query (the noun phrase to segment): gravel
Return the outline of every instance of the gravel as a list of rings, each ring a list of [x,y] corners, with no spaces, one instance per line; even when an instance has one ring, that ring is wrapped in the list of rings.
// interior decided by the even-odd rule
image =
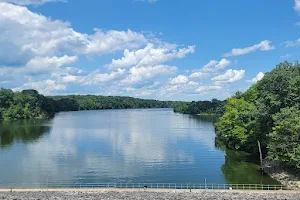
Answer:
[[[214,200],[254,200],[274,199],[279,200],[293,200],[300,199],[300,193],[291,191],[274,191],[276,192],[262,191],[259,192],[255,191],[191,191],[193,192],[185,191],[146,191],[140,190],[142,191],[54,191],[32,192],[0,192],[0,199],[17,200],[57,200],[71,199],[76,200],[90,200],[101,199],[105,200],[118,199],[140,199],[138,200],[147,199],[151,200],[156,199],[165,199],[180,200],[184,199],[191,200],[189,199]]]

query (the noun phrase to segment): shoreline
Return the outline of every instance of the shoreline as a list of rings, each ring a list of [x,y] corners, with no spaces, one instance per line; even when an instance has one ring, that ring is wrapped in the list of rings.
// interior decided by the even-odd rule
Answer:
[[[293,175],[285,171],[270,173],[269,173],[265,171],[270,177],[278,181],[284,186],[288,188],[290,190],[296,191],[300,191],[300,178]]]
[[[282,169],[279,164],[273,163],[267,160],[264,160],[263,163],[263,170],[267,175],[281,183],[284,186],[288,189],[291,190],[296,190],[300,191],[300,177],[298,177]]]

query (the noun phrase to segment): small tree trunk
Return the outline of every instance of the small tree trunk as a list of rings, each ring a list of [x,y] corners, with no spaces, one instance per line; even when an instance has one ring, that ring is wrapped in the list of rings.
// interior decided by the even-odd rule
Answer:
[[[261,146],[259,141],[257,141],[258,143],[259,152],[260,156],[261,170],[263,170],[263,164],[262,157]]]

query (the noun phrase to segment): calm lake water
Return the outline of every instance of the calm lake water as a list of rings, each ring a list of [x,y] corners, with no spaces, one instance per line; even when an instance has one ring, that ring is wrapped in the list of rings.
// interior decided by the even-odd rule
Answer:
[[[279,184],[267,176],[261,176],[258,165],[251,162],[250,157],[241,152],[229,151],[215,144],[215,134],[212,122],[215,117],[205,117],[186,115],[174,113],[172,109],[136,109],[134,110],[112,110],[65,112],[57,114],[55,118],[50,120],[38,120],[7,122],[0,123],[0,186],[6,186],[10,184],[31,184],[38,183],[42,184],[73,183],[100,183],[117,182],[128,183],[132,182],[197,183],[204,183],[204,178],[209,183],[248,183]]]

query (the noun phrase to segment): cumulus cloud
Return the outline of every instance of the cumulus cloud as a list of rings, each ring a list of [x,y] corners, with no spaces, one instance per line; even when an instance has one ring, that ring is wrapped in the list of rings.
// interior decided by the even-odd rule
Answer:
[[[127,76],[123,81],[122,79],[121,84],[126,84],[130,85],[131,84],[135,84],[147,81],[154,78],[165,75],[169,75],[175,73],[177,69],[177,67],[173,66],[161,65],[158,65],[154,66],[137,67],[136,66],[131,68],[130,71],[129,76]]]
[[[111,81],[115,80],[123,76],[124,75],[126,70],[124,69],[118,69],[117,71],[113,71],[109,73],[103,73],[105,74],[99,73],[92,73],[86,76],[82,77],[80,77],[79,82],[80,84],[87,85],[97,84]]]
[[[215,60],[212,60],[210,61],[199,70],[197,70],[190,74],[189,78],[194,79],[204,78],[216,73],[222,70],[227,67],[227,66],[231,64],[231,61],[228,60],[224,58],[219,61]]]
[[[237,81],[243,78],[245,74],[245,70],[236,70],[230,69],[226,71],[225,74],[219,75],[212,78],[212,80],[218,83],[232,83]]]
[[[296,47],[300,46],[300,38],[294,41],[287,41],[282,44],[285,44],[286,47]]]
[[[248,82],[255,83],[262,79],[264,77],[264,73],[263,72],[259,72],[256,76],[257,77],[252,78],[254,79],[248,80]]]
[[[55,57],[36,57],[29,61],[26,65],[21,71],[22,71],[25,73],[37,74],[48,73],[55,71],[60,67],[64,65],[75,63],[78,59],[78,57],[76,56],[68,56],[66,55],[62,57],[53,56]]]
[[[71,64],[77,61],[78,57],[76,56],[69,56],[65,55],[61,57],[53,56],[55,57],[35,57],[30,60],[24,67],[8,67],[4,66],[0,68],[0,74],[16,74],[29,75],[33,75],[50,74],[56,72],[56,73],[63,72],[72,68],[63,69],[59,68],[64,65]]]
[[[170,83],[173,84],[181,84],[189,82],[187,81],[189,80],[187,76],[183,75],[180,75],[170,80]]]
[[[246,54],[257,51],[257,50],[264,51],[269,51],[275,49],[275,47],[273,46],[271,46],[271,42],[267,40],[265,40],[261,42],[252,46],[244,48],[235,48],[231,50],[231,52],[225,54],[225,57],[236,56],[238,56]]]
[[[201,93],[213,90],[218,90],[223,88],[219,85],[203,85],[205,86],[200,86],[195,90],[200,93]]]
[[[161,87],[159,91],[160,95],[167,96],[177,95],[181,94],[188,95],[202,95],[210,91],[214,91],[217,90],[222,89],[222,86],[217,84],[206,85],[202,85],[197,82],[191,81],[185,83],[173,84],[165,85],[162,87]]]
[[[66,83],[76,83],[82,85],[98,85],[112,81],[122,78],[125,74],[126,70],[124,69],[118,69],[118,70],[107,73],[100,73],[97,71],[89,73],[85,75],[80,74],[82,73],[72,74],[74,75],[67,73],[63,75],[56,73],[52,74],[52,77],[56,77],[59,82]]]
[[[230,65],[231,62],[229,60],[222,58],[219,62],[215,60],[212,60],[201,69],[201,71],[206,72],[215,72],[219,71],[223,69],[229,65]]]
[[[136,48],[146,43],[146,39],[143,34],[131,31],[132,30],[122,31],[111,30],[105,31],[95,29],[93,34],[89,35],[84,33],[77,32],[71,28],[70,23],[57,20],[52,20],[40,14],[33,13],[25,7],[15,5],[3,2],[0,2],[0,46],[4,49],[13,49],[10,51],[1,51],[0,56],[0,63],[4,63],[7,62],[7,57],[16,58],[13,62],[5,64],[14,66],[19,65],[23,65],[36,56],[43,57],[47,56],[50,57],[63,54],[90,55],[101,55],[114,52],[119,50],[123,50],[127,48]]]
[[[22,86],[18,88],[14,88],[15,91],[18,91],[26,89],[33,89],[37,90],[41,93],[47,95],[53,92],[53,91],[57,91],[66,90],[66,85],[58,83],[59,82],[49,79],[48,80],[38,81],[34,81],[30,80]]]
[[[117,60],[113,59],[111,63],[107,65],[109,68],[113,68],[128,67],[135,65],[136,66],[141,66],[154,65],[161,64],[167,61],[177,58],[183,58],[187,55],[185,54],[194,53],[195,49],[195,46],[189,46],[188,48],[176,49],[176,46],[172,45],[169,45],[161,47],[155,47],[154,43],[149,43],[145,48],[130,52],[128,49],[124,50],[124,53],[122,58]]]
[[[300,0],[295,0],[295,4],[294,8],[299,14],[300,12]]]
[[[18,5],[40,5],[50,2],[67,2],[67,0],[0,0],[0,2],[5,2],[12,3]]]
[[[135,95],[136,96],[140,97],[152,95],[156,90],[144,90],[146,91],[141,91],[141,92]]]
[[[207,76],[207,74],[202,72],[192,72],[194,73],[190,74],[189,78],[193,79],[205,77]]]

